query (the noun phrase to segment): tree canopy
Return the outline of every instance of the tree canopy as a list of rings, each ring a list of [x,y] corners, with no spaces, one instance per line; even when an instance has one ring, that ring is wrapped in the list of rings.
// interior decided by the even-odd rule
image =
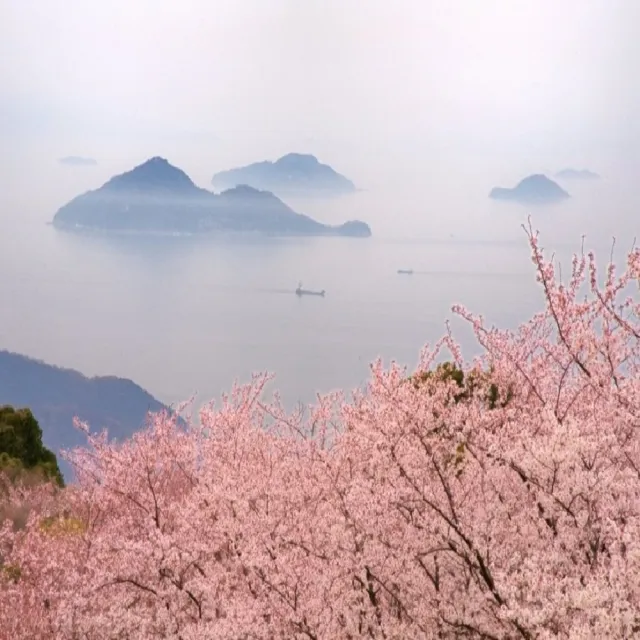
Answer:
[[[0,470],[14,480],[32,478],[30,479],[52,480],[62,487],[63,481],[55,454],[44,446],[42,440],[42,431],[36,419],[28,408],[16,409],[10,406],[0,406]]]

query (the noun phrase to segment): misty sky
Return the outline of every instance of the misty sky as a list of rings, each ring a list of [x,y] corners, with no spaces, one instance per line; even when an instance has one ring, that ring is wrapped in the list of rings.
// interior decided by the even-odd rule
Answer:
[[[640,106],[640,2],[633,0],[201,0],[1,0],[0,5],[0,113],[4,163],[13,154],[88,155],[126,165],[160,153],[192,166],[206,158],[203,177],[230,165],[277,156],[288,151],[311,151],[355,175],[364,164],[382,166],[401,157],[458,145],[479,155],[504,148],[563,147],[573,150],[565,158],[589,158],[589,153],[634,155],[640,142],[637,116]]]
[[[451,302],[479,301],[470,308],[502,308],[511,323],[519,307],[498,284],[492,294],[473,280],[428,280],[416,300],[394,294],[414,282],[395,279],[396,268],[474,274],[483,261],[505,273],[520,269],[506,248],[502,254],[491,242],[520,243],[525,264],[528,254],[521,225],[530,211],[489,199],[492,186],[512,186],[531,173],[587,168],[602,174],[603,180],[569,186],[570,200],[532,213],[545,241],[578,248],[583,234],[609,256],[612,235],[626,248],[638,234],[640,143],[640,0],[0,0],[0,286],[0,297],[16,301],[0,314],[0,345],[90,373],[115,373],[133,378],[162,397],[192,393],[211,373],[210,338],[226,345],[225,324],[239,328],[227,351],[220,350],[220,384],[255,367],[284,368],[286,380],[322,386],[335,382],[331,368],[324,379],[301,376],[298,361],[320,371],[327,344],[315,339],[323,318],[334,317],[339,352],[334,361],[350,386],[350,365],[343,365],[341,335],[353,346],[361,313],[381,330],[368,336],[374,354],[383,341],[393,355],[396,335],[423,336],[425,317],[439,324]],[[332,255],[329,241],[307,253],[304,242],[280,252],[279,243],[229,245],[226,249],[177,244],[166,247],[167,257],[139,244],[88,242],[46,227],[61,205],[151,157],[162,155],[205,188],[216,171],[264,159],[275,159],[288,152],[314,153],[364,189],[343,198],[286,203],[328,225],[360,218],[371,225],[374,238]],[[254,358],[256,318],[269,317],[280,329],[294,322],[276,295],[257,312],[245,292],[255,274],[262,289],[304,285],[332,291],[315,323],[304,324],[310,358],[283,342],[288,361]],[[158,344],[175,356],[176,368],[160,366],[149,355]],[[96,167],[68,167],[57,160],[71,155],[97,158]],[[177,384],[180,362],[192,373]],[[354,351],[352,363],[370,357]],[[350,303],[353,320],[341,318]],[[374,306],[358,308],[364,298]],[[215,297],[228,288],[231,297]]]

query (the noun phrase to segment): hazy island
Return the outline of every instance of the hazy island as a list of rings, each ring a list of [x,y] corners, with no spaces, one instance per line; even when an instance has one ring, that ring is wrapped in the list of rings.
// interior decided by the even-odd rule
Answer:
[[[59,163],[63,165],[72,166],[93,166],[97,165],[97,161],[93,158],[88,157],[72,156],[69,156],[58,159]]]
[[[598,174],[587,169],[578,170],[570,168],[565,168],[554,176],[560,179],[577,180],[596,180],[601,178]]]
[[[540,174],[535,174],[523,179],[514,188],[507,188],[497,187],[491,190],[489,197],[496,200],[501,200],[512,201],[527,204],[546,204],[563,200],[571,196],[555,182],[544,175]]]
[[[56,454],[62,472],[66,479],[72,478],[71,469],[60,456],[60,450],[86,445],[86,436],[73,426],[74,416],[88,422],[92,432],[107,428],[110,438],[126,439],[143,426],[148,412],[156,412],[167,408],[145,390],[130,380],[111,376],[89,378],[74,370],[61,368],[15,353],[2,350],[0,354],[0,405],[11,405],[16,408],[29,407],[42,428],[44,444]]]
[[[185,172],[172,165],[164,158],[154,157],[131,170],[112,178],[101,187],[78,196],[59,209],[53,220],[54,226],[64,229],[88,229],[117,232],[174,233],[232,232],[249,232],[273,235],[338,236],[367,237],[371,235],[370,227],[362,221],[350,221],[338,226],[325,225],[309,217],[295,212],[272,193],[241,184],[218,195],[196,186]]]
[[[308,154],[290,153],[273,162],[269,161],[257,162],[249,165],[220,172],[214,175],[212,181],[213,186],[218,189],[227,189],[242,184],[270,191],[279,195],[322,196],[342,195],[356,191],[354,183],[328,165],[320,163],[315,156]]]

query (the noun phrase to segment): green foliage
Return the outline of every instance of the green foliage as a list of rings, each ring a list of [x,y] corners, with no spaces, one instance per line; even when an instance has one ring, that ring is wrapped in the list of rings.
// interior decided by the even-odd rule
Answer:
[[[449,399],[454,403],[469,402],[474,399],[481,399],[489,410],[506,407],[513,397],[513,386],[509,385],[503,392],[492,379],[493,370],[483,371],[474,370],[466,372],[449,361],[438,365],[433,370],[421,372],[409,378],[416,389],[424,389],[426,393],[432,393],[433,385],[443,384],[454,381],[455,386]],[[444,463],[447,468],[453,467],[455,475],[459,477],[464,471],[467,445],[464,441],[457,441],[454,435],[454,450],[445,457]],[[441,432],[446,429],[444,424],[437,428]],[[437,417],[438,413],[433,413]]]
[[[10,406],[0,406],[0,470],[10,477],[14,481],[28,477],[43,480],[52,480],[60,486],[64,484],[55,454],[44,446],[42,440],[42,431],[37,421],[29,409],[15,409]]]
[[[436,366],[434,370],[422,372],[409,378],[417,389],[426,386],[428,382],[443,382],[454,381],[459,391],[453,393],[452,399],[456,404],[463,401],[469,401],[481,393],[489,409],[504,408],[513,397],[513,389],[511,385],[505,390],[500,390],[496,384],[491,381],[492,371],[472,371],[467,374],[453,363],[445,362]]]
[[[78,535],[84,532],[86,528],[85,524],[81,519],[65,515],[51,516],[45,518],[40,522],[39,527],[41,531],[53,536],[74,535]]]
[[[21,568],[17,565],[13,565],[9,564],[9,565],[0,566],[0,571],[4,578],[17,584],[22,574]]]

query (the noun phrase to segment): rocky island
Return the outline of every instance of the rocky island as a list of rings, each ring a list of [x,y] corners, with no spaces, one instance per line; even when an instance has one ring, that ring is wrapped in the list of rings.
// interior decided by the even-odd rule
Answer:
[[[555,177],[560,179],[579,180],[596,180],[600,178],[598,174],[586,169],[579,170],[568,168],[557,173]]]
[[[280,195],[317,196],[340,195],[357,191],[354,183],[328,165],[320,163],[316,157],[308,154],[290,153],[273,162],[267,161],[257,162],[249,165],[220,172],[213,176],[212,185],[218,189],[227,189],[243,184],[259,189],[267,190]]]
[[[560,201],[570,197],[570,195],[556,183],[544,175],[540,174],[535,174],[523,179],[514,188],[508,188],[496,187],[490,192],[489,197],[496,200],[503,200],[517,202],[524,204],[547,204]]]
[[[112,178],[101,187],[78,196],[59,209],[53,219],[53,226],[63,229],[86,229],[115,232],[158,233],[174,234],[179,233],[250,232],[271,235],[339,236],[368,237],[372,232],[366,223],[353,220],[337,226],[325,225],[307,216],[295,212],[272,193],[245,185],[240,185],[217,194],[196,186],[186,173],[163,158],[154,157],[131,170]]]

